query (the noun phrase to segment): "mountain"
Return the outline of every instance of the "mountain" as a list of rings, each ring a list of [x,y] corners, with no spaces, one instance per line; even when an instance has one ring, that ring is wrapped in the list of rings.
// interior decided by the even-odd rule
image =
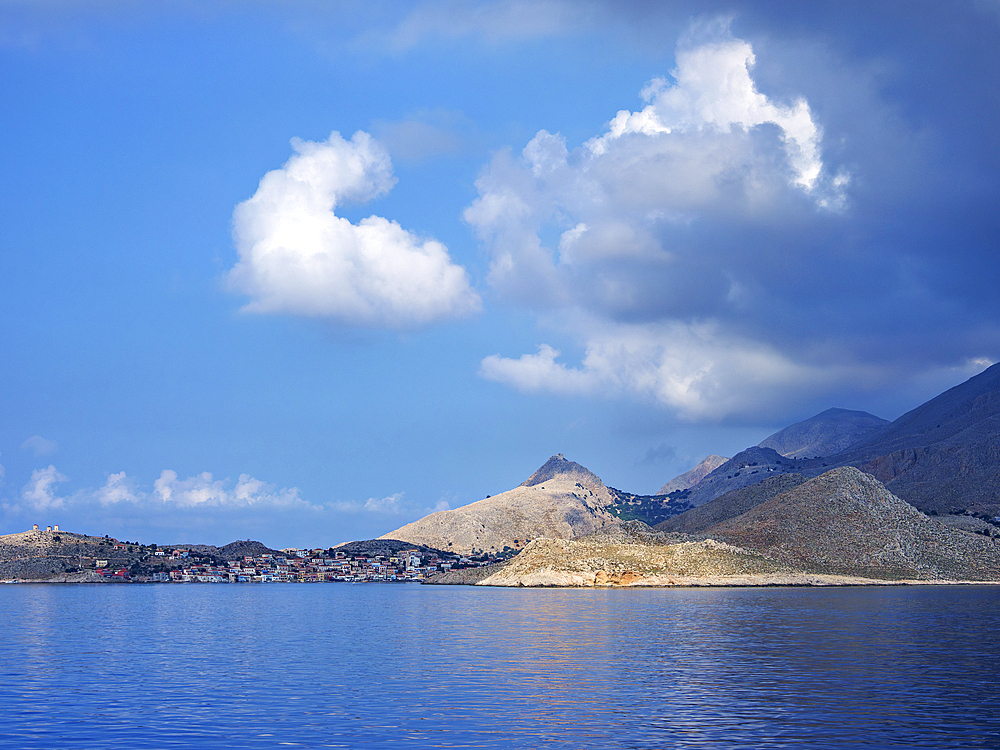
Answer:
[[[758,447],[771,448],[783,456],[791,458],[820,457],[838,453],[867,438],[890,423],[870,413],[837,408],[831,408],[815,416],[782,429],[759,443]]]
[[[857,575],[881,579],[923,579],[1000,580],[1000,546],[991,539],[946,527],[889,492],[878,480],[853,467],[841,467],[827,472],[778,495],[734,518],[730,518],[705,529],[706,535],[800,569],[839,574]]]
[[[616,504],[612,493],[597,476],[584,467],[559,455],[552,457],[518,487],[460,508],[434,513],[380,537],[466,554],[477,552],[502,552],[505,548],[519,549],[535,538],[542,537],[569,539],[590,534],[606,525],[618,523],[608,509]]]
[[[876,430],[858,442],[837,453],[817,458],[795,458],[782,456],[772,448],[759,446],[743,451],[710,473],[692,488],[687,499],[693,506],[700,506],[724,494],[778,474],[799,473],[813,478],[835,467],[854,466],[882,481],[891,492],[925,512],[942,513],[971,513],[985,519],[1000,515],[1000,364],[997,364]]]
[[[657,494],[666,495],[676,491],[690,489],[699,483],[704,477],[730,459],[713,454],[705,458],[694,468],[674,478],[662,486]]]
[[[578,539],[536,539],[506,564],[468,582],[491,586],[660,586],[847,585],[921,581],[1000,581],[1000,544],[997,540],[947,527],[891,494],[879,481],[853,467],[839,467],[807,481],[795,475],[772,477],[684,514],[703,515],[712,508],[724,515],[749,505],[744,512],[708,526],[700,538],[654,531],[634,521]],[[790,488],[763,499],[784,484]]]

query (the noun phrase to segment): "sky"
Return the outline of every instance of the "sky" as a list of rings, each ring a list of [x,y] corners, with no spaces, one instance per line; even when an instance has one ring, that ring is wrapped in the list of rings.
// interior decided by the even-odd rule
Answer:
[[[729,456],[787,425],[836,405],[892,419],[1000,360],[1000,1],[955,2],[489,1],[92,2],[0,0],[0,534],[22,531],[34,524],[146,543],[222,543],[251,537],[274,547],[319,547],[383,534],[437,509],[455,508],[514,487],[556,452],[585,465],[613,487],[647,495],[712,452]]]

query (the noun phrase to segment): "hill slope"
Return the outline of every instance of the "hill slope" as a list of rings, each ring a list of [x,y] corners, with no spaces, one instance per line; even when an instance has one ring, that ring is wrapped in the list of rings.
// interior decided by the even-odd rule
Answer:
[[[907,413],[864,441],[829,459],[840,465],[853,465],[876,477],[901,498],[926,511],[953,512],[967,509],[991,515],[1000,515],[1000,363]]]
[[[945,527],[889,492],[878,480],[852,467],[841,467],[828,472],[748,510],[745,514],[715,524],[704,531],[707,535],[799,568],[877,578],[1000,580],[1000,546],[986,538]]]
[[[791,458],[820,457],[836,454],[869,437],[891,423],[867,412],[835,408],[831,408],[817,415],[782,429],[759,443],[758,447],[771,448],[783,456]]]

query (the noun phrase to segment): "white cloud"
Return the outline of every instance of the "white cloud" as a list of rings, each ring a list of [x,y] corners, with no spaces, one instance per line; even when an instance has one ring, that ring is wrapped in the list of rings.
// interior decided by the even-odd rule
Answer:
[[[252,297],[243,310],[260,313],[284,313],[320,317],[348,325],[405,329],[472,314],[480,309],[481,301],[470,285],[465,269],[452,262],[445,246],[433,239],[420,238],[392,221],[373,215],[355,224],[333,213],[337,205],[345,201],[365,202],[388,192],[395,182],[388,153],[369,134],[359,131],[347,142],[335,131],[326,142],[291,141],[295,153],[282,168],[266,173],[253,197],[237,206],[234,212],[234,237],[240,260],[227,276],[231,287]]]
[[[103,506],[112,505],[122,502],[137,503],[146,498],[145,493],[137,492],[124,471],[110,474],[104,486],[96,491],[95,496],[98,502]]]
[[[489,283],[505,296],[521,301],[542,314],[544,322],[581,343],[587,352],[578,368],[558,361],[559,352],[548,345],[514,359],[492,354],[481,361],[480,376],[529,392],[624,395],[657,401],[691,420],[757,410],[796,391],[828,383],[848,370],[833,363],[806,362],[773,342],[770,328],[752,316],[769,303],[772,285],[784,283],[788,249],[763,239],[836,218],[835,209],[844,209],[848,175],[830,170],[823,160],[822,131],[805,99],[798,97],[784,103],[760,93],[752,76],[755,59],[750,43],[731,37],[726,19],[696,26],[678,48],[673,79],[655,78],[641,92],[647,106],[638,111],[619,110],[604,133],[571,150],[561,135],[541,129],[518,156],[498,152],[476,182],[479,196],[463,215],[490,253]]]
[[[82,489],[64,497],[56,495],[56,485],[69,480],[51,464],[48,468],[33,471],[30,482],[22,489],[21,498],[27,507],[34,510],[65,509],[72,507],[86,507],[95,504],[106,507],[127,503],[135,507],[167,506],[186,509],[207,508],[319,508],[303,500],[295,487],[278,489],[273,485],[241,473],[235,484],[229,479],[214,479],[211,473],[205,472],[196,476],[180,480],[175,470],[163,470],[159,478],[153,483],[152,492],[145,492],[124,471],[110,474],[103,486],[97,489]]]
[[[364,513],[397,515],[405,510],[404,505],[404,492],[399,492],[380,498],[370,497],[363,503],[356,501],[343,501],[330,504],[331,508],[336,511],[346,513]]]
[[[230,480],[215,480],[212,474],[207,472],[181,480],[174,470],[163,470],[153,486],[153,498],[163,504],[183,508],[226,507],[256,507],[279,508],[311,506],[299,496],[299,490],[293,487],[277,490],[275,486],[241,473],[234,487]]]
[[[490,380],[508,385],[525,392],[547,391],[567,395],[594,393],[602,383],[602,376],[588,367],[582,370],[569,368],[564,364],[555,361],[561,352],[546,344],[541,344],[537,354],[525,354],[517,359],[504,358],[499,355],[491,355],[482,360],[480,371],[481,376]]]
[[[400,504],[403,497],[403,493],[396,493],[383,498],[369,498],[364,505],[364,509],[369,512],[380,513],[397,514],[401,511]]]
[[[54,454],[58,449],[58,445],[56,441],[44,438],[38,435],[29,438],[22,443],[21,448],[27,450],[31,450],[37,458],[38,457]]]
[[[57,484],[68,481],[67,477],[60,473],[52,464],[46,468],[33,471],[29,483],[22,489],[21,498],[29,509],[40,511],[65,508],[66,498],[60,497],[55,494],[55,488]]]
[[[720,28],[716,33],[718,38],[697,46],[682,44],[676,54],[675,84],[671,84],[662,78],[653,79],[642,91],[642,98],[650,103],[640,112],[618,111],[607,133],[585,144],[597,156],[603,155],[620,139],[632,133],[650,136],[706,131],[728,134],[736,128],[746,130],[769,123],[780,127],[782,140],[795,185],[808,191],[815,189],[822,167],[819,149],[820,130],[814,121],[807,102],[800,98],[788,106],[777,105],[758,91],[750,73],[755,61],[751,45],[744,41],[728,37],[728,29]]]
[[[579,369],[555,361],[560,352],[543,344],[538,354],[509,359],[494,355],[483,360],[481,375],[523,391],[546,391],[563,394],[634,395],[671,408],[686,420],[716,419],[734,412],[764,412],[793,393],[818,390],[844,374],[841,370],[804,366],[790,360],[777,351],[756,341],[736,339],[709,323],[690,325],[675,323],[637,325],[605,324],[594,322],[587,326],[589,333],[586,351]]]

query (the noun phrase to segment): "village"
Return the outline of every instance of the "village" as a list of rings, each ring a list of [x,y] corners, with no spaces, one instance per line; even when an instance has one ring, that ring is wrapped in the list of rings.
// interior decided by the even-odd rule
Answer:
[[[155,550],[153,558],[166,558],[179,566],[168,570],[145,570],[141,568],[107,567],[107,560],[97,560],[96,573],[112,581],[132,582],[223,583],[309,583],[332,582],[420,582],[439,572],[488,564],[493,561],[488,558],[459,557],[450,559],[424,554],[418,549],[402,550],[392,555],[368,554],[316,549],[312,550],[286,549],[280,554],[267,553],[226,561],[224,565],[186,549]]]
[[[59,525],[41,526],[35,524],[30,530],[0,537],[0,580],[71,580],[81,582],[171,583],[223,583],[422,582],[439,573],[483,566],[508,558],[517,551],[509,548],[462,554],[395,540],[370,540],[347,542],[324,549],[270,548],[258,541],[238,540],[220,547],[203,544],[181,544],[161,545],[120,540],[109,535],[93,536],[60,529]]]

